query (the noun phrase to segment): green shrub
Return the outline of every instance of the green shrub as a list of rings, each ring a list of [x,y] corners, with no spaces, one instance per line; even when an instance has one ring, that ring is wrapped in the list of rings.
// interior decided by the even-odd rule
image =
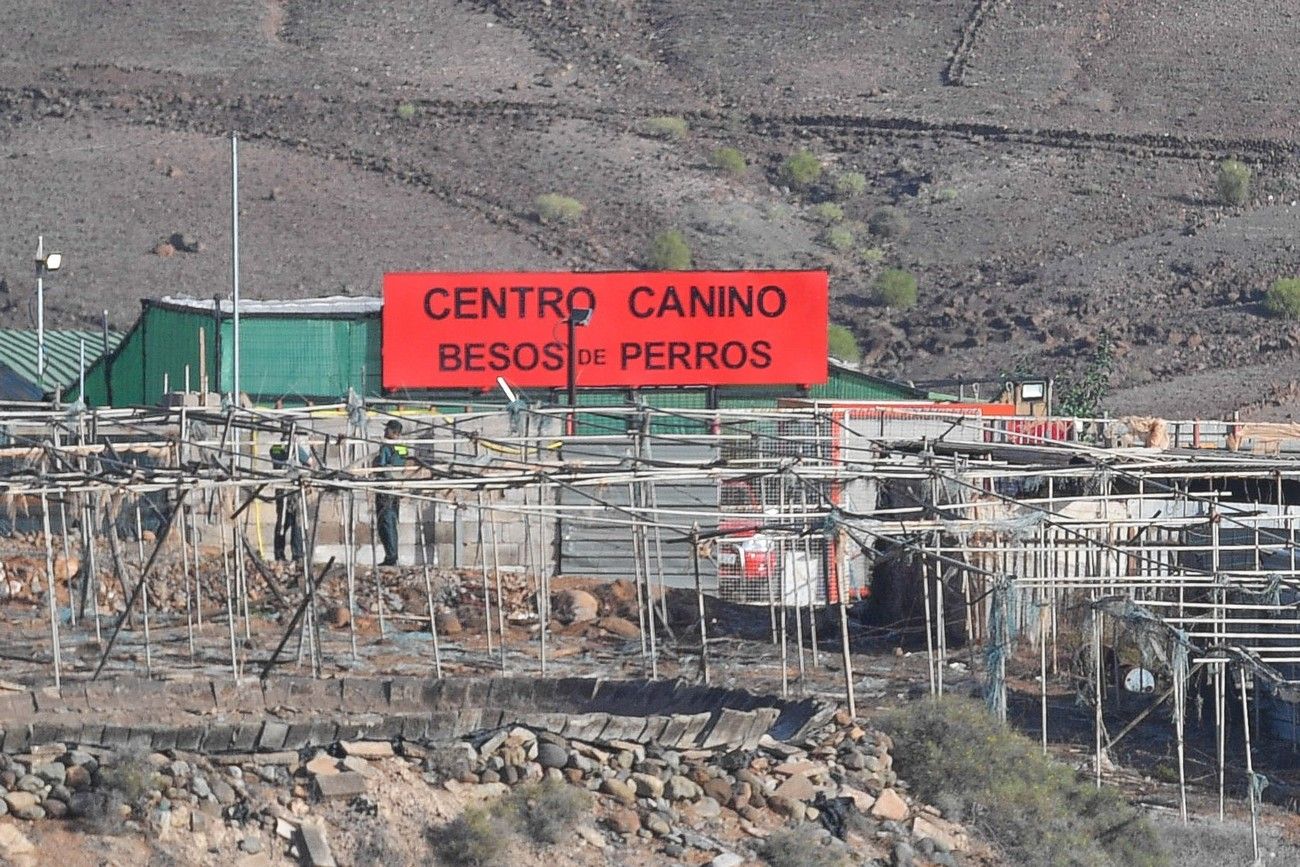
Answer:
[[[832,181],[832,188],[837,196],[843,198],[850,198],[860,196],[866,191],[868,184],[864,174],[857,172],[841,172],[835,174]]]
[[[747,159],[737,148],[724,146],[716,149],[712,152],[709,159],[710,165],[723,172],[735,176],[743,175],[748,168]]]
[[[398,105],[396,109],[397,116],[403,120],[410,120],[414,118],[417,113],[417,108],[413,103],[407,102],[403,102]]]
[[[540,222],[568,224],[578,221],[584,213],[586,209],[582,203],[571,197],[553,193],[539,195],[535,201],[536,212]]]
[[[949,187],[945,187],[934,192],[931,198],[932,202],[939,203],[946,203],[954,201],[958,198],[958,192],[955,188]]]
[[[546,780],[539,783],[530,783],[516,787],[498,806],[500,816],[523,833],[536,844],[551,845],[568,838],[581,818],[590,813],[592,805],[591,794],[584,789],[553,780]]]
[[[439,861],[452,867],[486,867],[504,863],[504,857],[511,839],[510,829],[500,818],[487,809],[479,808],[468,808],[457,818],[443,825],[430,829],[427,833],[428,840]]]
[[[885,256],[885,251],[879,247],[869,247],[861,250],[859,255],[864,262],[871,264],[878,264],[884,260]]]
[[[810,210],[810,214],[815,221],[825,224],[830,224],[837,223],[843,220],[844,216],[844,212],[843,208],[840,204],[833,202],[823,202],[813,206]]]
[[[643,124],[643,129],[646,134],[659,138],[677,140],[683,139],[688,135],[689,127],[685,119],[679,116],[657,116],[646,119]]]
[[[1267,291],[1264,304],[1267,311],[1274,316],[1287,319],[1300,319],[1300,278],[1282,278],[1275,281]]]
[[[649,263],[653,268],[661,270],[686,270],[692,267],[692,254],[683,234],[678,229],[669,229],[658,234],[653,240],[648,259]]]
[[[873,286],[876,301],[885,306],[897,309],[906,309],[915,305],[918,294],[916,278],[906,270],[894,268],[885,270],[875,280]]]
[[[1233,206],[1242,206],[1249,200],[1252,175],[1251,169],[1237,159],[1226,159],[1219,163],[1216,175],[1216,189],[1221,200],[1226,204]]]
[[[794,827],[775,831],[759,846],[759,854],[770,867],[848,867],[855,862],[844,843],[832,837],[817,824],[802,823]]]
[[[99,789],[117,796],[122,803],[135,807],[149,789],[154,788],[159,781],[157,771],[149,762],[146,754],[136,751],[114,753],[111,763],[99,769]]]
[[[873,211],[868,219],[868,226],[871,233],[876,236],[888,239],[900,238],[908,233],[911,225],[905,214],[899,209],[891,206],[884,206]]]
[[[855,242],[855,238],[851,229],[841,225],[835,225],[826,227],[821,236],[822,242],[836,252],[843,252],[852,248]]]
[[[980,831],[1003,850],[1008,862],[1027,867],[1158,867],[1168,862],[1151,824],[1110,785],[1097,790],[1090,778],[1083,779],[1066,766],[1042,756],[1036,743],[994,720],[979,703],[952,697],[940,700],[917,701],[886,716],[880,726],[893,737],[895,768],[922,801],[959,803],[967,825]]]
[[[822,165],[819,159],[813,154],[805,150],[800,150],[788,156],[781,166],[781,178],[793,189],[804,189],[817,182],[822,172]]]
[[[861,351],[856,339],[852,332],[844,326],[831,323],[828,327],[828,354],[835,358],[848,363],[857,363],[861,357]]]

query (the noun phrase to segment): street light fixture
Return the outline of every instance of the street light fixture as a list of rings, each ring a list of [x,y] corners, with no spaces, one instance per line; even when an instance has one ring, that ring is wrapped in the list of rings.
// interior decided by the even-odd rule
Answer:
[[[571,308],[569,317],[565,320],[567,328],[567,400],[570,410],[566,424],[566,434],[572,436],[576,431],[576,375],[577,371],[576,336],[575,328],[589,325],[594,313],[594,308]]]
[[[37,287],[37,309],[38,355],[37,363],[38,373],[38,384],[44,392],[45,358],[44,297],[43,277],[46,272],[53,272],[59,270],[63,263],[63,255],[59,252],[45,253],[43,236],[38,236],[38,247],[35,260]]]

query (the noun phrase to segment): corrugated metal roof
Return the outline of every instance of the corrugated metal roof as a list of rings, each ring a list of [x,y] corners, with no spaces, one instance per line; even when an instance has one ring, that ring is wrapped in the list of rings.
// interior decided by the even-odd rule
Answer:
[[[382,308],[382,298],[374,296],[331,296],[325,297],[293,300],[285,299],[265,300],[241,299],[240,307],[241,315],[313,315],[324,316],[353,315],[379,313]],[[166,295],[157,302],[161,306],[184,310],[212,312],[214,304],[214,299],[198,299]],[[233,314],[233,302],[229,299],[220,299],[220,309],[223,314]]]
[[[104,353],[104,335],[102,331],[59,330],[46,330],[45,335],[46,392],[51,392],[57,387],[61,389],[76,383],[78,377],[81,341],[85,340],[87,369]],[[34,384],[38,382],[38,333],[34,330],[0,330],[0,361],[15,374]],[[116,347],[123,337],[120,333],[108,332],[108,351]]]

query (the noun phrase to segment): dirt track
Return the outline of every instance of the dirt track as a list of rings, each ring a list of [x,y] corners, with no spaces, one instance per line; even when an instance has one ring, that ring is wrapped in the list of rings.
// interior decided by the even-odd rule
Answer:
[[[1238,367],[1273,370],[1268,384],[1292,380],[1300,332],[1261,316],[1257,303],[1267,282],[1300,269],[1295,96],[1287,60],[1300,4],[1282,2],[1234,19],[1207,2],[859,2],[799,8],[783,3],[488,2],[303,3],[243,2],[178,9],[164,3],[18,2],[3,4],[11,45],[0,60],[0,152],[7,218],[0,227],[0,325],[29,321],[31,248],[39,231],[68,253],[68,268],[49,282],[53,326],[96,324],[104,308],[118,328],[131,323],[141,296],[226,293],[228,280],[227,130],[243,134],[243,269],[248,295],[266,297],[375,292],[383,270],[430,268],[640,268],[651,235],[669,225],[685,231],[699,267],[829,267],[835,317],[857,328],[873,370],[918,381],[993,377],[1016,369],[1069,376],[1105,328],[1118,342],[1117,409],[1144,411],[1149,401],[1214,415],[1261,401],[1260,377],[1218,376],[1214,389],[1182,388],[1185,378]],[[863,172],[868,190],[843,202],[855,243],[838,253],[823,244],[808,209],[829,191],[796,194],[780,186],[779,162],[799,146],[815,151],[831,170]],[[923,301],[910,313],[883,313],[863,300],[878,269],[898,265],[918,273]],[[1228,210],[1212,201],[1214,164],[1235,155],[1256,167],[1255,202]],[[588,207],[577,226],[540,225],[532,212],[534,197],[550,191],[575,196]],[[898,207],[911,225],[901,238],[872,237],[861,224],[882,205]],[[750,157],[746,174],[730,178],[707,166],[710,151],[732,145]],[[680,113],[692,128],[681,142],[646,135],[646,118]],[[179,231],[203,243],[200,253],[155,254],[156,244]]]

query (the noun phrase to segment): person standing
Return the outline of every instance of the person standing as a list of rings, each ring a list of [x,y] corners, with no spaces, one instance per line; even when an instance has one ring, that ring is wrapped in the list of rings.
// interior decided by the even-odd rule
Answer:
[[[391,494],[377,493],[375,499],[375,512],[378,534],[386,556],[379,566],[396,566],[398,562],[398,537],[399,497]],[[405,466],[409,451],[407,446],[394,442],[402,433],[402,426],[400,421],[394,419],[387,422],[384,431],[385,442],[382,444],[374,466],[384,468]]]
[[[303,556],[303,537],[300,516],[300,493],[296,490],[277,490],[275,496],[275,518],[274,553],[276,561],[284,561],[288,541],[294,563],[300,562]],[[273,469],[283,473],[290,478],[296,478],[299,472],[314,465],[310,449],[301,436],[286,429],[281,443],[272,446],[270,450]]]

